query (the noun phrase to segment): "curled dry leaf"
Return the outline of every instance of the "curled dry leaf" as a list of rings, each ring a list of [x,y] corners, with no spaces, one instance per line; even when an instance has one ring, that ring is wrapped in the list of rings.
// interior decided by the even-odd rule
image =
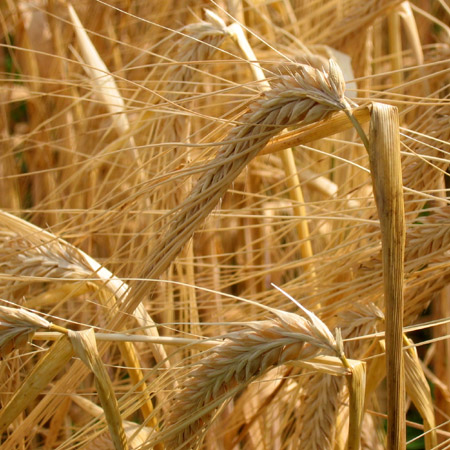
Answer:
[[[123,423],[112,383],[110,379],[98,352],[95,335],[93,329],[90,329],[78,332],[70,330],[69,337],[75,353],[92,372],[94,376],[98,395],[101,402],[110,433],[116,449],[121,450],[126,450],[129,448],[126,435],[123,427]]]
[[[406,349],[404,353],[405,373],[405,378],[406,390],[423,419],[425,435],[425,446],[427,450],[434,448],[438,445],[436,429],[436,421],[434,413],[433,402],[431,391],[423,370],[421,361],[418,356],[416,348],[413,346]],[[411,345],[414,343],[404,335],[404,344]]]

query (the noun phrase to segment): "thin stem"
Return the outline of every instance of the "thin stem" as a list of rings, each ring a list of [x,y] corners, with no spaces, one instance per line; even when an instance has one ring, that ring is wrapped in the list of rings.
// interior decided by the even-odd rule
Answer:
[[[344,111],[347,116],[353,125],[355,129],[360,137],[367,151],[368,153],[369,151],[369,142],[368,138],[361,125],[354,115],[351,109],[345,109]]]
[[[67,335],[68,335],[69,331],[69,330],[61,326],[53,324],[51,324],[49,328],[50,331],[52,331]]]

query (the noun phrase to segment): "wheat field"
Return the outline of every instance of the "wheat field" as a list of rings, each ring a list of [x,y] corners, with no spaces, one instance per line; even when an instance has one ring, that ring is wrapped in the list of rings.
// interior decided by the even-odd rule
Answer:
[[[0,170],[0,421],[1,449],[97,449],[311,450],[450,449],[450,145],[450,7],[447,0],[77,0],[5,0],[0,3],[1,35],[0,127],[2,144]]]

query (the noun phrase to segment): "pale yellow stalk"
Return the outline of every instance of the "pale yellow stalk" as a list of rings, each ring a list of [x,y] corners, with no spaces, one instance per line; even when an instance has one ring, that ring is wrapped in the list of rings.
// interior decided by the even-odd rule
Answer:
[[[372,108],[369,155],[371,172],[381,229],[382,241],[384,291],[386,325],[386,352],[388,404],[388,429],[387,446],[388,450],[403,448],[405,444],[405,395],[403,353],[403,294],[405,227],[402,175],[400,157],[400,145],[398,115],[397,108],[386,105],[374,103]]]

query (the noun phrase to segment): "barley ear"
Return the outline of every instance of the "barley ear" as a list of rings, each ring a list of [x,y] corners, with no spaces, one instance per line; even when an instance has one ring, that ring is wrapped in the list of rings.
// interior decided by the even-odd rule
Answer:
[[[62,282],[69,280],[73,287],[69,295],[76,295],[93,286],[98,289],[98,299],[104,304],[108,304],[112,294],[119,305],[127,295],[128,286],[95,260],[81,250],[47,231],[24,220],[0,210],[0,243],[2,258],[0,265],[0,270],[9,275],[26,275],[36,277],[50,277]],[[135,348],[128,344],[120,344],[119,348],[129,369],[130,377],[138,388],[145,392],[145,385],[142,381],[144,376],[139,366],[139,359]],[[2,337],[6,339],[7,330],[0,334],[0,353],[6,354],[10,349],[17,347],[31,338],[32,333],[20,333],[16,326],[14,330],[9,329],[9,335],[18,334],[16,339],[2,342]],[[145,309],[144,305],[140,305],[133,314],[146,335],[158,336],[158,332],[154,322]],[[158,362],[167,360],[167,356],[163,345],[150,345]],[[48,302],[48,295],[58,299],[66,292],[67,286],[50,291],[46,291],[43,295]],[[141,408],[145,417],[149,416],[153,409],[151,400],[148,398]],[[26,304],[40,304],[41,300],[35,297]],[[52,324],[52,331],[68,332],[61,329]],[[80,279],[79,284],[75,285],[73,279]],[[109,310],[114,312],[114,307]]]
[[[241,123],[231,131],[215,158],[209,165],[192,190],[190,194],[175,212],[167,229],[149,253],[150,257],[144,266],[138,280],[134,283],[130,298],[124,308],[127,313],[133,312],[148,293],[148,285],[146,280],[159,278],[178,254],[199,226],[214,208],[240,173],[270,140],[287,127],[301,123],[306,125],[329,117],[333,112],[347,109],[347,104],[341,90],[341,85],[334,78],[343,76],[334,74],[332,82],[327,72],[301,65],[293,76],[284,76],[279,78],[272,89],[266,92],[254,103],[250,106],[249,111],[241,119]]]
[[[307,216],[304,197],[296,164],[294,154],[292,148],[286,148],[281,151],[281,158],[286,175],[286,179],[289,189],[289,195],[293,203],[292,207],[294,216],[305,217]],[[262,89],[270,89],[270,85],[266,78],[253,50],[248,41],[240,24],[235,22],[227,28],[249,62],[252,71],[256,80],[258,80]],[[304,218],[298,222],[297,228],[298,240],[302,242],[300,246],[301,255],[303,259],[313,258],[313,253],[308,223]],[[313,280],[315,277],[315,266],[309,262],[305,267]],[[342,92],[345,92],[345,83],[343,79],[339,77],[339,72],[332,76],[336,76],[342,84]],[[338,72],[339,68],[335,71]]]
[[[302,307],[307,319],[297,314],[266,307],[277,319],[250,323],[247,329],[229,334],[223,343],[211,349],[187,375],[180,391],[176,396],[175,403],[167,425],[159,439],[164,439],[168,448],[191,448],[199,442],[210,425],[217,409],[233,396],[239,393],[250,383],[270,369],[282,365],[293,365],[336,375],[350,375],[351,367],[342,352],[342,345],[336,340],[323,322],[314,314]],[[364,398],[363,383],[355,383],[354,387],[359,393],[359,398]],[[362,408],[357,409],[359,424]],[[355,437],[358,432],[357,427],[352,427]],[[290,296],[278,288],[283,294]]]

